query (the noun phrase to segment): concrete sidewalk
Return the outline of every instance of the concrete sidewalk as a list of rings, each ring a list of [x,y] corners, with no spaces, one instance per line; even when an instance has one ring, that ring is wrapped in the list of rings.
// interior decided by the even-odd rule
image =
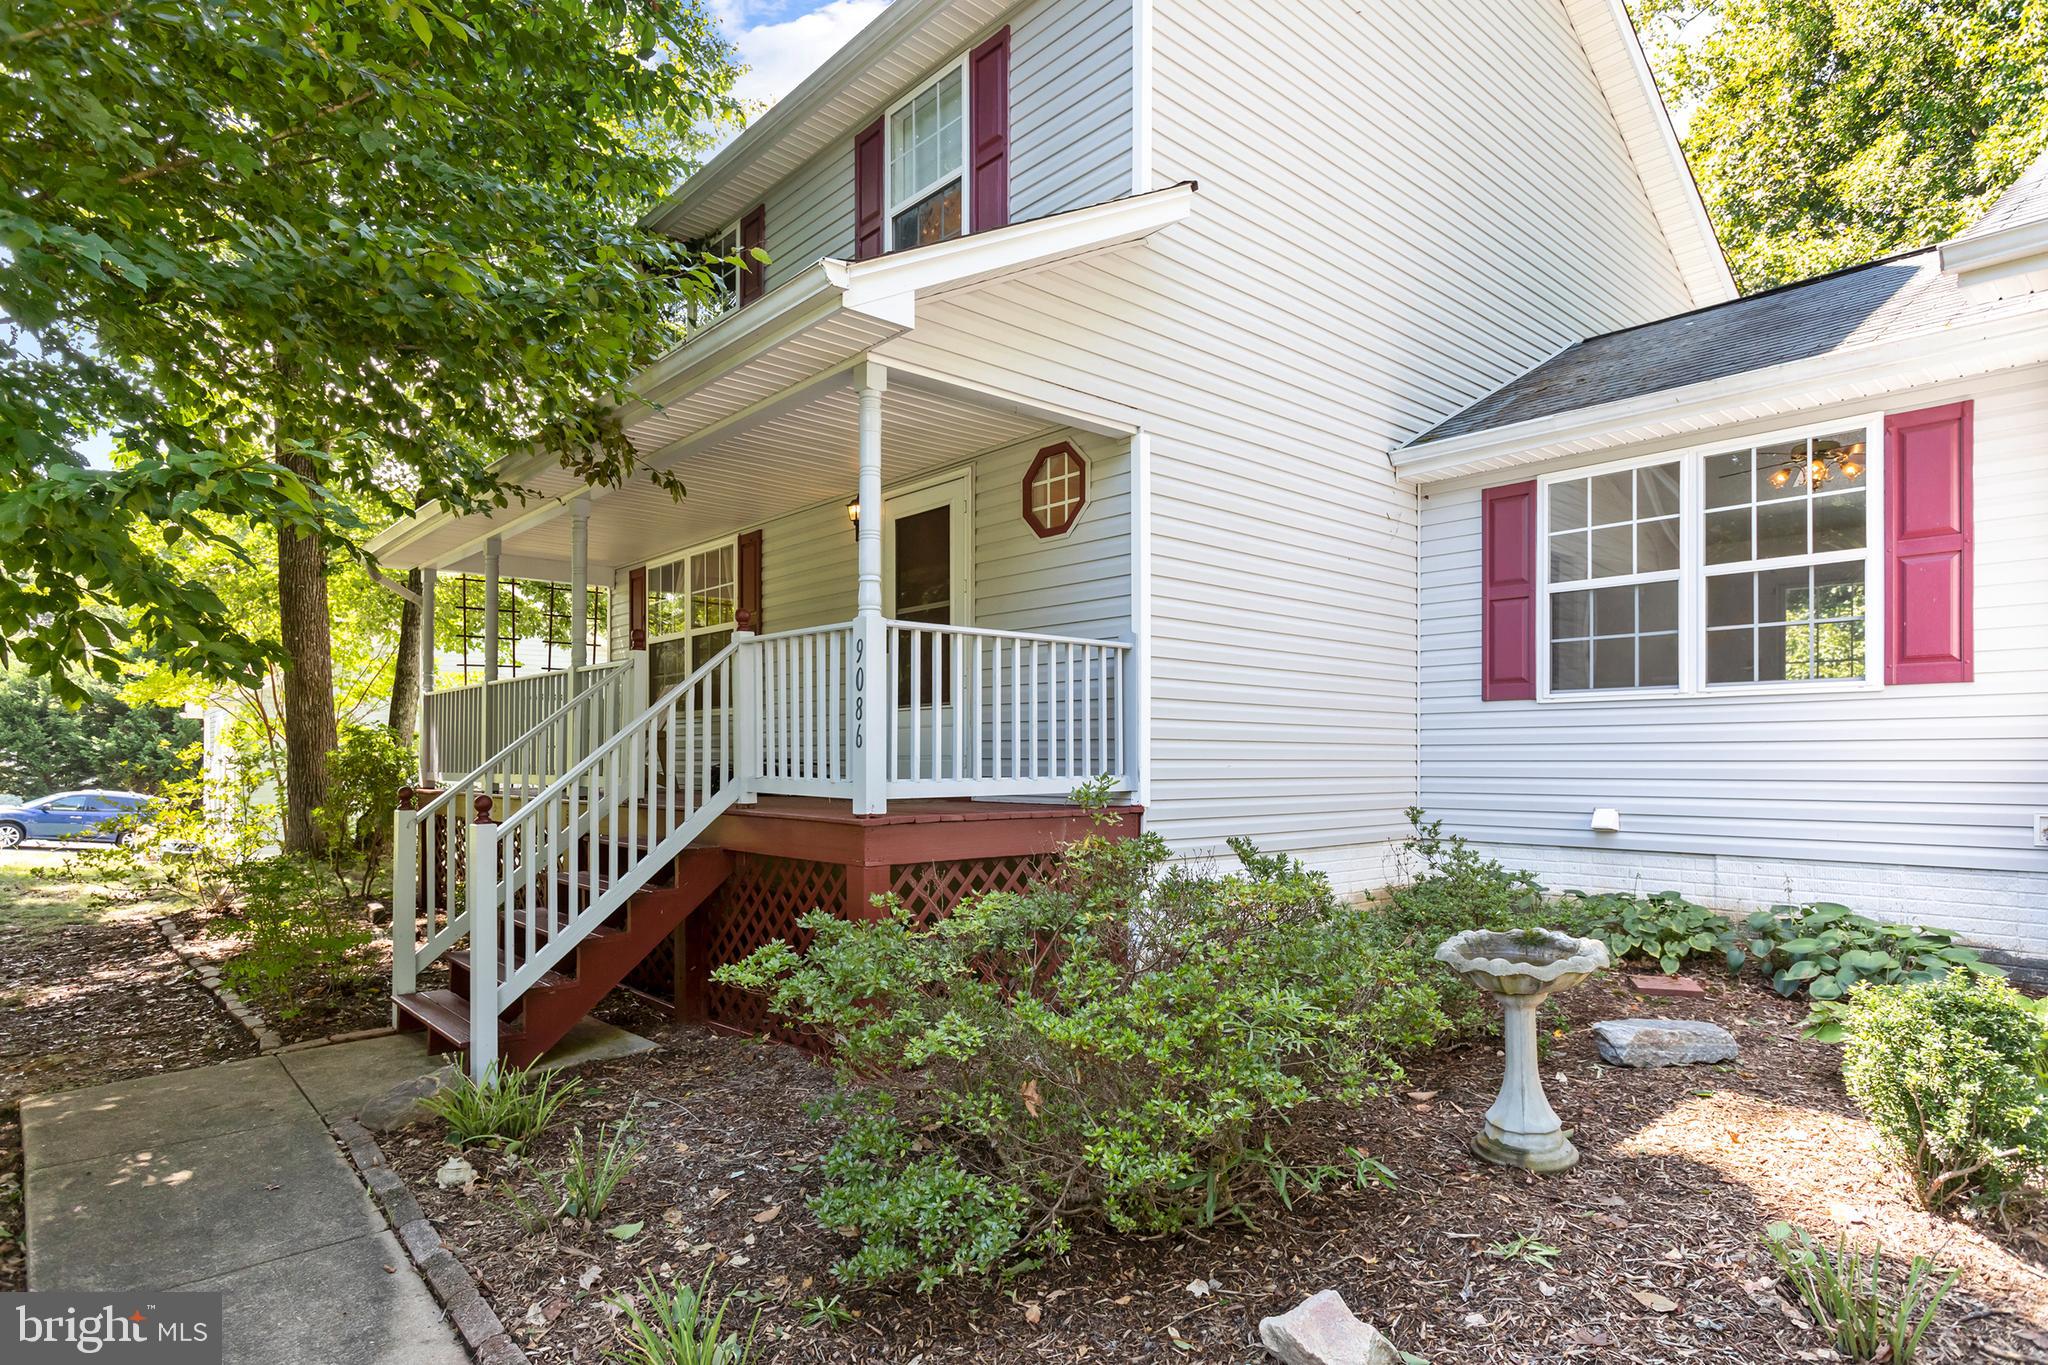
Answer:
[[[283,1053],[26,1100],[22,1106],[29,1288],[40,1290],[186,1290],[224,1293],[226,1360],[258,1365],[462,1365],[470,1359],[329,1131],[329,1120],[354,1114],[363,1102],[434,1068],[416,1036],[394,1036]]]

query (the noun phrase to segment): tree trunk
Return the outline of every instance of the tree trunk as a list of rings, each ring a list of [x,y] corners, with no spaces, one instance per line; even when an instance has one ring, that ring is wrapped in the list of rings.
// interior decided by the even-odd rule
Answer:
[[[337,741],[331,658],[331,623],[324,548],[316,535],[302,535],[280,524],[278,531],[278,574],[281,638],[284,654],[284,725],[286,748],[284,847],[287,852],[317,853],[324,850],[324,838],[313,819],[313,811],[327,800],[327,758]],[[277,460],[309,483],[316,477],[311,460],[295,451],[278,453]]]
[[[409,571],[406,582],[416,597],[403,602],[399,635],[399,652],[395,663],[393,688],[388,715],[388,727],[402,739],[409,741],[415,737],[420,695],[421,630],[423,613],[417,596],[423,589],[423,574],[416,568]]]

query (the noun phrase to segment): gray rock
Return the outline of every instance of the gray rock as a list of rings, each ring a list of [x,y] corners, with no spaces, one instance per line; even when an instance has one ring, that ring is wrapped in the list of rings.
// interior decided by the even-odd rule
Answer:
[[[1639,1068],[1733,1061],[1739,1056],[1739,1046],[1728,1030],[1707,1021],[1685,1020],[1629,1019],[1597,1022],[1592,1028],[1600,1058],[1611,1064]]]
[[[1337,1291],[1325,1289],[1284,1314],[1263,1319],[1259,1325],[1260,1339],[1269,1352],[1289,1365],[1402,1365],[1400,1353],[1374,1328],[1355,1317]]]
[[[424,1100],[435,1095],[452,1084],[456,1075],[454,1067],[442,1067],[436,1071],[404,1081],[364,1104],[357,1115],[357,1120],[370,1132],[388,1132],[403,1128],[425,1116]]]

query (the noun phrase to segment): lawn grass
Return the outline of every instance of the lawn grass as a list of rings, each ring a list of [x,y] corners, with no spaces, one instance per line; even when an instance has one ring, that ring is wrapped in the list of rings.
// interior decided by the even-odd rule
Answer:
[[[78,854],[61,850],[18,849],[0,853],[0,934],[46,935],[68,926],[155,917],[175,911],[180,907],[173,901],[151,897],[139,897],[78,862]]]

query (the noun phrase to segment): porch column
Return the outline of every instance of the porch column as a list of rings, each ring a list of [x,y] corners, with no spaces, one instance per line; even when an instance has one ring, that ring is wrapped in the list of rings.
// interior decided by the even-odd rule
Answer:
[[[854,698],[851,763],[855,814],[878,814],[886,811],[886,745],[894,714],[893,677],[888,665],[886,634],[883,617],[882,566],[883,512],[881,462],[881,399],[887,385],[887,368],[870,359],[853,371],[858,393],[858,474],[857,605],[849,693]]]
[[[485,559],[485,577],[483,686],[480,699],[480,759],[488,759],[496,752],[492,727],[492,686],[498,677],[500,568],[502,545],[501,538],[494,536],[486,540]]]
[[[434,691],[436,655],[436,631],[435,612],[437,593],[437,566],[424,564],[420,569],[421,579],[420,633],[418,644],[420,655],[418,673],[420,692],[419,716],[420,770],[422,785],[435,785],[438,781],[435,758],[435,743],[431,697]]]
[[[576,678],[587,665],[588,585],[588,527],[590,504],[587,496],[577,498],[572,505],[571,566],[571,628],[570,661],[572,673],[571,692],[576,692]]]

